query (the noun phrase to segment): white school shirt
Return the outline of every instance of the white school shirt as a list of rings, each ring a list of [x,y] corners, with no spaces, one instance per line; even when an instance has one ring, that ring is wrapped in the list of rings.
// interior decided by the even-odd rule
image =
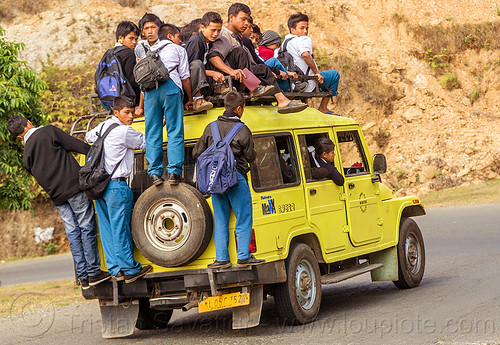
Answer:
[[[44,127],[42,126],[38,127],[35,127],[28,130],[24,136],[24,138],[23,138],[25,145],[26,143],[29,138],[34,132],[40,128]]]
[[[288,34],[283,41],[283,42],[290,38],[294,38],[287,43],[287,51],[291,54],[294,59],[294,62],[297,67],[299,67],[305,75],[309,67],[306,63],[302,57],[302,53],[309,52],[312,56],[313,52],[313,46],[312,39],[308,36],[299,36]],[[309,84],[305,91],[306,92],[310,92],[314,90],[316,86],[316,82],[313,80],[309,80],[308,83]],[[307,75],[312,76],[315,74],[310,69]],[[277,55],[278,49],[275,52],[275,56]]]
[[[134,158],[134,151],[136,148],[141,149],[145,149],[145,135],[124,124],[117,118],[117,117],[113,116],[111,118],[100,124],[95,128],[86,134],[86,139],[88,143],[96,142],[98,133],[104,134],[107,128],[113,123],[120,124],[110,131],[104,141],[105,165],[105,169],[108,174],[112,173],[118,163],[119,165],[111,178],[117,178],[121,177],[126,178],[131,174]]]
[[[174,43],[169,40],[164,40],[158,41],[151,47],[151,51],[155,51],[162,47],[165,47],[159,51],[159,55],[161,60],[169,72],[171,81],[172,80],[182,91],[183,89],[181,80],[183,80],[190,77],[189,64],[188,58],[186,50],[182,47]]]

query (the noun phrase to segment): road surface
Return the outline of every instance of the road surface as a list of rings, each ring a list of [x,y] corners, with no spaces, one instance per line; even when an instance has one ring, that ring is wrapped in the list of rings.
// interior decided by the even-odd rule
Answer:
[[[278,320],[271,297],[265,302],[260,326],[250,329],[236,331],[231,329],[231,311],[221,311],[198,315],[196,308],[187,312],[175,311],[167,330],[136,331],[134,335],[126,339],[105,340],[100,337],[101,327],[99,309],[95,300],[65,307],[56,307],[37,312],[0,319],[0,344],[96,344],[126,344],[130,343],[153,344],[394,344],[500,344],[500,204],[430,208],[427,216],[414,218],[422,229],[426,248],[427,263],[423,281],[418,288],[407,290],[399,290],[390,282],[370,282],[368,274],[337,284],[324,286],[321,310],[316,321],[304,326],[283,326]]]

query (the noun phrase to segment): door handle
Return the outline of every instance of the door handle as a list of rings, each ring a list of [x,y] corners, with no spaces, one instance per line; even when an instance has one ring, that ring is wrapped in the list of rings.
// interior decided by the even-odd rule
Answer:
[[[349,189],[354,189],[355,188],[355,184],[353,183],[349,183],[348,186]]]
[[[316,194],[317,193],[316,189],[310,189],[309,192],[311,196]]]

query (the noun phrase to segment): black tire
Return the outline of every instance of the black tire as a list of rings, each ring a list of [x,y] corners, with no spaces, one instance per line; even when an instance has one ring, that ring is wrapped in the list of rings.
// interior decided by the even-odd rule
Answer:
[[[138,318],[136,322],[136,328],[141,330],[162,329],[166,328],[172,316],[173,310],[156,310],[150,308],[149,300],[146,298],[140,298],[139,301],[139,313]]]
[[[401,289],[406,289],[415,287],[419,285],[423,277],[425,266],[425,251],[423,239],[420,229],[414,220],[410,218],[402,218],[400,226],[399,241],[397,246],[398,258],[398,280],[393,282],[395,286]]]
[[[321,291],[321,285],[320,272],[316,257],[310,247],[302,243],[292,244],[286,263],[287,280],[286,283],[276,284],[274,297],[277,311],[282,321],[288,324],[305,324],[313,321],[317,316],[320,308],[322,292]]]
[[[165,183],[160,186],[151,186],[139,197],[134,207],[131,224],[132,235],[136,246],[143,256],[156,265],[167,267],[175,267],[187,264],[195,260],[204,252],[212,237],[213,225],[211,211],[203,195],[196,188],[182,182],[175,186]]]

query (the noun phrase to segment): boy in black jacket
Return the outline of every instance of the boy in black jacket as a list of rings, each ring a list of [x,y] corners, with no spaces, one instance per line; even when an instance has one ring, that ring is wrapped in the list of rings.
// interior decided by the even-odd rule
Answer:
[[[96,285],[110,278],[110,274],[100,270],[100,258],[97,246],[97,242],[93,204],[79,188],[78,174],[80,167],[71,152],[86,154],[89,149],[89,145],[69,135],[60,129],[51,125],[35,128],[32,123],[22,116],[14,115],[8,121],[8,129],[13,136],[23,139],[25,144],[23,164],[27,171],[32,175],[51,198],[64,222],[67,236],[70,243],[70,249],[75,263],[76,273],[83,289],[87,289],[91,286]]]
[[[265,260],[256,259],[249,253],[253,221],[252,214],[252,200],[246,174],[250,171],[249,164],[255,160],[257,154],[255,150],[251,131],[245,125],[237,134],[230,145],[237,163],[238,179],[238,184],[222,195],[213,194],[211,198],[214,214],[214,241],[216,249],[216,261],[208,266],[208,268],[229,268],[231,264],[228,250],[229,234],[228,225],[231,207],[234,211],[236,218],[235,232],[237,240],[237,266],[247,266],[263,264]],[[241,93],[230,91],[224,99],[225,113],[217,119],[217,125],[219,129],[221,140],[225,137],[236,122],[240,122],[245,107],[244,98]],[[205,129],[203,134],[193,149],[193,156],[195,160],[213,143],[213,137],[209,124]]]

